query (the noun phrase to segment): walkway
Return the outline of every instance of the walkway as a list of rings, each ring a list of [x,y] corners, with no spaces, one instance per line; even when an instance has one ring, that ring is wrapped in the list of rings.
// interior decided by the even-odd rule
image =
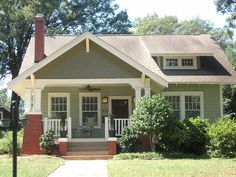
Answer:
[[[71,160],[69,161],[65,161],[65,164],[60,167],[47,177],[108,177],[107,174],[107,162],[104,160]]]

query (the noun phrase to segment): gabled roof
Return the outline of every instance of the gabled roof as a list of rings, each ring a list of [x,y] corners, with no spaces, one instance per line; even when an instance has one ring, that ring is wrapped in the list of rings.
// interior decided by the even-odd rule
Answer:
[[[9,108],[2,103],[0,101],[0,108],[3,108],[9,112],[10,112],[10,108]]]
[[[47,57],[42,61],[38,63],[34,64],[34,37],[32,37],[20,70],[19,76],[8,84],[11,87],[20,81],[44,66],[48,63],[55,59],[73,46],[88,38],[120,58],[124,61],[142,72],[162,85],[167,87],[167,83],[217,83],[221,84],[226,83],[236,83],[236,73],[223,52],[215,41],[211,39],[209,35],[100,35],[96,36],[87,32],[79,36],[69,36],[65,35],[47,36],[45,38],[45,53]],[[161,70],[152,58],[152,56],[178,56],[176,55],[197,56],[211,56],[217,63],[227,71],[227,74],[220,74],[212,72],[208,74],[193,74],[195,71],[188,70],[189,75],[179,72],[168,74]],[[217,72],[218,68],[215,69]]]
[[[154,67],[148,63],[152,61],[151,56],[146,52],[141,50],[145,50],[144,48],[139,45],[136,45],[137,49],[137,51],[143,51],[139,54],[143,53],[142,58],[142,60],[136,60],[130,57],[126,54],[109,44],[100,38],[88,32],[86,32],[81,35],[77,37],[71,38],[70,42],[69,40],[69,39],[63,41],[69,41],[69,42],[65,43],[61,42],[61,44],[58,40],[56,45],[55,43],[55,48],[51,43],[49,46],[51,47],[46,48],[45,53],[47,57],[38,63],[34,63],[34,55],[32,51],[34,51],[34,46],[31,41],[27,51],[26,54],[24,61],[21,68],[20,73],[16,78],[8,83],[8,86],[12,87],[21,81],[34,73],[66,52],[87,38],[91,40],[102,47],[109,52],[110,52],[125,62],[132,66],[163,86],[166,87],[168,86],[168,82],[164,79],[159,67],[158,66]],[[50,50],[50,48],[54,48],[55,49],[56,47],[56,50]],[[47,45],[47,40],[46,38],[45,44]],[[49,51],[49,54],[46,52]],[[146,59],[149,58],[151,59]]]

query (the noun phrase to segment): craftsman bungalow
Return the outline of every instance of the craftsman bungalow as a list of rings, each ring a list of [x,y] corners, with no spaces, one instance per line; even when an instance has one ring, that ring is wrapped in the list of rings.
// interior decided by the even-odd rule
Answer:
[[[54,130],[56,138],[60,136],[60,121],[65,118],[68,142],[105,142],[109,140],[109,129],[115,129],[115,136],[120,136],[122,128],[129,124],[129,120],[136,102],[140,97],[155,94],[162,94],[173,106],[174,116],[181,119],[197,116],[213,120],[223,115],[222,90],[222,85],[236,83],[236,73],[217,43],[208,35],[96,35],[86,32],[78,36],[59,35],[51,36],[44,35],[44,20],[42,16],[38,15],[35,20],[36,24],[35,36],[32,37],[23,61],[18,77],[7,84],[24,99],[26,105],[25,114],[29,121],[28,125],[25,129],[24,136],[23,153],[39,153],[38,143],[40,135],[50,129]],[[112,115],[113,119],[109,119],[109,115]]]

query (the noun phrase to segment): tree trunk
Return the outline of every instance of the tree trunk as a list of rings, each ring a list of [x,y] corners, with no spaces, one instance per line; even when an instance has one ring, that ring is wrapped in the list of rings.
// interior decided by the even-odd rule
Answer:
[[[155,152],[155,135],[150,135],[149,137],[150,147],[152,152]]]

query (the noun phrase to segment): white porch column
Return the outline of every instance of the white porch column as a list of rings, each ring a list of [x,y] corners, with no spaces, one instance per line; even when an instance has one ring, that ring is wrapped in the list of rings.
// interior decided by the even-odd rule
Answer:
[[[32,91],[29,87],[28,89],[25,89],[25,106],[26,104],[25,109],[26,114],[27,112],[31,112],[32,108],[31,110],[32,106],[31,103],[32,105]]]
[[[41,93],[42,89],[40,88],[36,88],[34,92],[34,111],[37,112],[41,112]]]
[[[149,97],[151,94],[151,88],[144,88],[144,92],[145,96]]]
[[[141,97],[141,92],[142,88],[141,87],[137,87],[136,89],[135,87],[135,103],[137,103],[137,102]]]
[[[151,94],[150,82],[150,78],[145,78],[145,81],[144,86],[145,84],[144,91],[144,95],[149,97]]]

